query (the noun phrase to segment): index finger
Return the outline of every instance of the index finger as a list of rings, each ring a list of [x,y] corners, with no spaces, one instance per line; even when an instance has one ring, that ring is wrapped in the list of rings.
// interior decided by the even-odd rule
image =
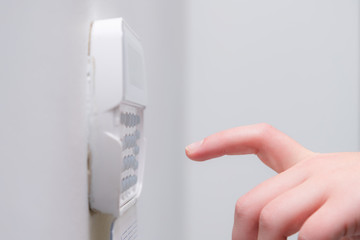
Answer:
[[[226,130],[209,136],[199,142],[190,145],[186,147],[186,153],[189,158],[196,161],[202,161],[226,155],[256,154],[264,163],[273,169],[278,172],[282,172],[313,153],[283,133],[269,125],[264,123],[261,124],[249,125]]]

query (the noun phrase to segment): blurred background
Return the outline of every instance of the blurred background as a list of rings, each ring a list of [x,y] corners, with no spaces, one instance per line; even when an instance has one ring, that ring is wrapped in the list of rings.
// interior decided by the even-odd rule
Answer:
[[[108,239],[111,216],[91,213],[88,208],[87,163],[86,77],[88,40],[90,24],[93,20],[118,17],[123,17],[140,37],[145,51],[149,97],[145,127],[148,142],[144,186],[138,206],[140,239],[207,240],[230,239],[235,202],[241,196],[261,182],[276,174],[253,156],[226,157],[203,163],[190,162],[185,156],[183,147],[212,133],[235,126],[267,122],[315,152],[359,151],[359,2],[355,0],[260,0],[256,1],[240,0],[92,0],[63,1],[27,0],[6,1],[0,0],[0,81],[0,162],[0,239]]]

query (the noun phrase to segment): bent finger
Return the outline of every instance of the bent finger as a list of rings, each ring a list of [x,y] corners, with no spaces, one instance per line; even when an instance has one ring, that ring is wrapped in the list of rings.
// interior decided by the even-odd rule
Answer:
[[[322,206],[327,197],[324,191],[320,191],[317,189],[322,189],[320,185],[318,188],[312,180],[308,180],[285,192],[273,200],[263,208],[260,215],[258,239],[263,240],[273,240],[286,239],[290,236],[299,231],[306,219],[314,212]]]
[[[257,239],[258,230],[260,214],[262,210],[267,204],[280,195],[304,182],[308,176],[303,172],[297,171],[294,169],[290,169],[267,180],[256,187],[239,199],[236,204],[233,231],[233,240],[248,239],[248,240]]]
[[[311,216],[306,220],[299,233],[299,239],[302,240],[313,239],[322,240],[335,239],[333,240],[342,239],[358,239],[360,232],[360,220],[358,214],[360,210],[359,206],[355,204],[351,198],[346,199],[339,197],[334,197],[327,200],[325,204],[320,208]]]

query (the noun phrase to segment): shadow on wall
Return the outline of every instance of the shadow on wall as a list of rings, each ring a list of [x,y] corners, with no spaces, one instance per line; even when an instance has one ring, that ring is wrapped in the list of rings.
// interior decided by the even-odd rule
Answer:
[[[90,223],[90,238],[91,240],[110,239],[110,230],[113,219],[113,216],[109,215],[110,214],[105,214],[94,212],[91,211],[90,216],[91,214]]]

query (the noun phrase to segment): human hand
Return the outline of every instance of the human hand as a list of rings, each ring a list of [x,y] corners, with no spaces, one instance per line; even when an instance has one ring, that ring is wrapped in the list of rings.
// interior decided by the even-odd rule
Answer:
[[[282,240],[299,231],[299,240],[351,240],[360,239],[360,153],[343,153],[321,154],[312,152],[302,146],[286,135],[267,124],[258,124],[235,128],[220,132],[206,138],[200,142],[189,145],[186,149],[186,153],[189,158],[196,161],[202,161],[225,155],[256,154],[265,164],[279,173],[261,184],[239,199],[236,204],[233,230],[232,235],[232,240]]]

